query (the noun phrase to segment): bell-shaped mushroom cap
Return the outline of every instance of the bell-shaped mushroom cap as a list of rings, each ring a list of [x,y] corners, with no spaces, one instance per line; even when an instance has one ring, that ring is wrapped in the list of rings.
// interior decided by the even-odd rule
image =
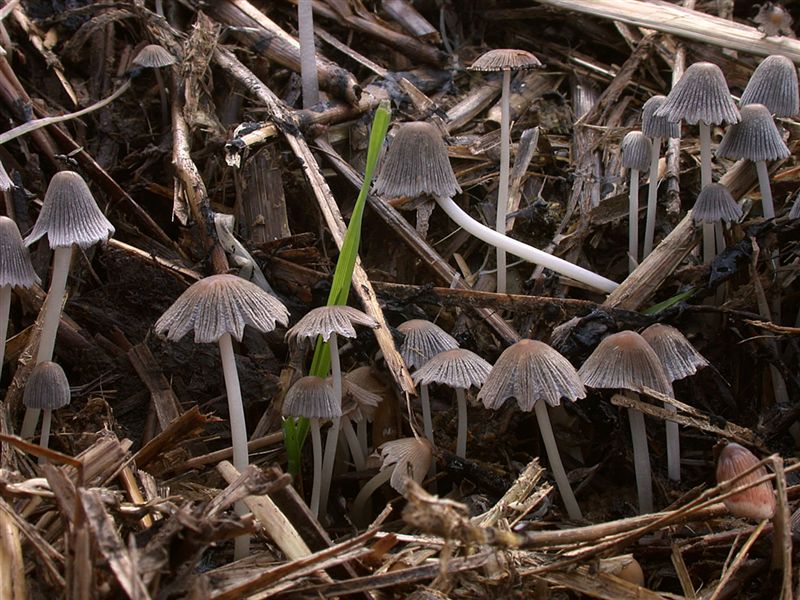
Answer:
[[[154,327],[157,334],[166,333],[167,338],[176,342],[194,328],[194,342],[199,343],[210,343],[218,341],[224,334],[229,333],[237,340],[242,340],[245,325],[249,325],[262,332],[274,330],[277,322],[285,326],[288,322],[289,312],[282,303],[253,283],[233,274],[220,274],[203,278],[187,288],[156,322]]]
[[[762,104],[773,114],[778,117],[791,117],[797,115],[800,111],[800,95],[798,91],[798,78],[796,69],[793,62],[788,58],[782,55],[771,55],[764,59],[754,71],[741,97],[740,106],[752,104]]]
[[[700,369],[709,365],[708,361],[702,356],[679,330],[668,325],[657,323],[646,328],[641,335],[655,351],[661,361],[668,379],[673,382],[695,374]]]
[[[407,479],[411,477],[415,482],[421,482],[429,470],[432,459],[432,447],[428,439],[412,437],[390,441],[381,445],[382,471],[394,464],[396,466],[390,480],[390,485],[399,493],[404,493]]]
[[[772,518],[776,508],[776,502],[772,484],[767,481],[730,496],[723,501],[728,510],[736,516],[759,521]],[[721,451],[717,460],[716,477],[718,484],[731,479],[753,467],[760,461],[747,449],[737,443],[728,443]],[[758,480],[768,475],[766,468],[762,465],[752,472],[737,480],[732,486],[739,487]]]
[[[763,161],[774,160],[787,157],[790,153],[777,128],[768,109],[762,104],[749,104],[741,107],[741,121],[728,128],[716,151],[717,156],[734,159],[745,159],[753,161]]]
[[[621,149],[622,154],[621,159],[622,166],[629,169],[635,169],[641,172],[648,170],[650,163],[652,143],[649,138],[640,131],[631,131],[625,135],[622,141]]]
[[[377,407],[383,399],[382,396],[359,385],[360,373],[354,377],[348,372],[342,379],[343,405],[342,412],[354,421],[358,422],[365,418],[370,422],[373,418]]]
[[[57,410],[69,404],[71,396],[68,380],[61,366],[54,362],[44,361],[35,365],[26,384],[23,394],[23,403],[28,408],[46,410]]]
[[[739,221],[743,214],[741,208],[724,185],[717,183],[712,183],[703,188],[698,196],[692,211],[693,220],[697,223],[702,222],[710,223],[721,222],[729,223]]]
[[[318,335],[322,337],[324,341],[328,341],[333,333],[346,338],[356,338],[356,333],[354,325],[363,325],[375,329],[379,327],[378,322],[367,314],[357,309],[347,306],[336,305],[318,307],[311,310],[286,332],[286,339],[291,342],[307,340],[315,340]]]
[[[28,246],[46,234],[50,248],[66,248],[76,244],[82,248],[86,248],[100,241],[106,240],[114,233],[115,228],[101,212],[85,181],[79,174],[71,171],[62,171],[55,174],[48,185],[40,214],[30,234],[24,241]]]
[[[142,48],[133,59],[132,63],[138,66],[146,68],[159,68],[171,65],[176,62],[176,58],[168,51],[161,46],[156,44],[151,44]]]
[[[527,51],[516,49],[494,49],[488,51],[476,59],[468,68],[468,70],[479,71],[493,71],[516,70],[539,68],[543,66],[536,56]]]
[[[296,381],[285,395],[282,412],[284,416],[326,419],[336,418],[342,416],[342,409],[330,381],[316,376],[305,376]]]
[[[446,146],[438,129],[433,124],[426,122],[408,122],[399,125],[386,153],[383,163],[374,183],[374,193],[388,198],[407,197],[411,198],[423,195],[451,198],[461,191],[449,160]]]
[[[452,388],[468,389],[473,386],[478,387],[482,386],[489,374],[492,366],[487,361],[473,352],[466,349],[458,348],[439,353],[417,370],[412,376],[415,383],[420,383],[427,385],[434,383],[442,384]]]
[[[666,100],[666,96],[661,95],[652,96],[643,106],[642,113],[642,131],[648,138],[676,138],[680,137],[680,122],[669,121],[666,117],[659,117],[654,114],[663,104]]]
[[[28,288],[39,282],[39,278],[35,272],[31,263],[30,255],[24,244],[16,224],[12,219],[0,215],[0,287],[7,286]]]
[[[0,164],[0,191],[7,191],[13,188],[14,185],[1,161]]]
[[[739,113],[733,101],[723,74],[719,66],[706,62],[699,62],[691,65],[668,95],[667,99],[655,113],[659,117],[664,117],[673,122],[684,120],[691,125],[702,121],[708,124],[735,123],[739,121]]]
[[[346,399],[349,390],[348,386],[353,384],[361,391],[356,399],[358,404],[358,412],[369,421],[373,420],[375,410],[379,403],[388,398],[393,398],[393,394],[389,386],[379,378],[371,366],[366,365],[354,369],[343,376],[343,393]],[[373,397],[379,400],[371,407]],[[367,394],[362,397],[361,393]]]
[[[396,329],[405,336],[399,350],[400,354],[410,368],[418,368],[427,362],[436,355],[447,350],[458,348],[458,343],[453,337],[438,326],[431,322],[423,319],[413,319],[401,323]]]
[[[575,369],[564,356],[546,344],[535,340],[523,339],[506,349],[498,359],[478,396],[486,408],[499,409],[508,398],[515,398],[521,410],[528,412],[533,410],[536,401],[543,400],[550,406],[560,405],[562,397],[572,401],[586,397],[585,389]]]
[[[800,194],[799,192],[791,208],[788,215],[789,219],[796,219],[800,218]]]
[[[671,397],[673,396],[672,386],[666,375],[658,355],[641,335],[632,331],[622,331],[604,338],[578,371],[580,378],[586,386],[601,389],[622,389],[640,392],[646,387]]]

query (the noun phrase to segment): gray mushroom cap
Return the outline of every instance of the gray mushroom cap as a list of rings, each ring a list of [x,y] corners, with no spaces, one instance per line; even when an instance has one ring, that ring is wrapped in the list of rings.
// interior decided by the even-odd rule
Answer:
[[[315,340],[317,336],[321,336],[326,343],[334,333],[345,338],[355,338],[357,334],[354,325],[363,325],[376,330],[379,326],[378,322],[370,316],[360,310],[347,306],[336,305],[318,307],[311,310],[286,332],[286,339],[291,342],[307,340]]]
[[[717,183],[712,183],[703,188],[698,196],[692,211],[693,220],[697,223],[702,222],[708,223],[725,222],[737,222],[741,219],[743,214],[741,208],[724,185]]]
[[[717,156],[734,159],[746,159],[754,162],[759,161],[769,161],[787,157],[790,153],[779,132],[768,109],[763,104],[747,104],[741,108],[741,121],[728,128],[716,151]]]
[[[669,120],[665,117],[659,117],[654,114],[663,104],[666,100],[666,97],[662,95],[656,95],[647,100],[643,106],[642,113],[642,132],[648,137],[652,139],[657,138],[676,138],[680,137],[680,122],[674,122]]]
[[[468,68],[468,70],[490,72],[494,71],[517,70],[539,68],[543,66],[536,56],[527,51],[516,49],[493,49],[486,52],[475,60]]]
[[[739,113],[733,101],[723,74],[719,66],[706,62],[697,62],[688,67],[683,76],[668,94],[667,99],[655,113],[656,117],[664,117],[673,122],[684,120],[691,125],[701,121],[707,124],[735,123],[739,121]]]
[[[253,283],[232,274],[221,274],[203,278],[192,285],[167,309],[154,326],[157,334],[165,333],[169,340],[177,341],[194,328],[194,343],[216,343],[224,334],[229,333],[237,340],[242,340],[245,326],[249,325],[262,332],[274,330],[277,322],[285,326],[288,322],[289,312],[282,303]]]
[[[381,445],[382,470],[386,469],[393,465],[396,465],[390,479],[390,486],[400,493],[404,493],[407,481],[409,477],[417,482],[421,482],[429,470],[433,456],[433,449],[431,444],[426,438],[403,438],[387,442]]]
[[[159,68],[168,66],[175,63],[176,59],[171,53],[161,46],[156,44],[151,44],[142,48],[133,59],[132,63],[138,66],[146,68]]]
[[[490,372],[491,366],[485,359],[466,349],[457,348],[439,353],[417,370],[412,376],[415,383],[420,383],[427,385],[434,383],[443,384],[452,388],[468,389],[473,386],[478,387],[482,386]]]
[[[306,376],[299,379],[287,392],[284,398],[282,414],[285,416],[326,419],[342,417],[342,409],[330,381],[316,376]]]
[[[796,69],[793,62],[788,58],[782,55],[771,55],[764,59],[754,71],[741,97],[740,105],[762,104],[773,114],[778,117],[791,117],[800,113],[800,94],[798,90],[798,78]]]
[[[71,395],[68,380],[61,366],[54,362],[44,361],[35,365],[25,386],[23,394],[23,403],[27,408],[45,410],[56,410],[62,408],[70,403]]]
[[[679,330],[666,324],[656,323],[646,328],[641,334],[654,350],[660,359],[669,380],[673,382],[695,374],[700,369],[709,365],[708,361],[702,356]]]
[[[418,368],[426,363],[436,355],[447,350],[458,348],[458,342],[449,334],[432,322],[422,319],[412,319],[402,323],[397,327],[398,331],[404,335],[404,339],[399,349],[400,354],[410,368]]]
[[[100,241],[106,241],[116,230],[100,210],[86,183],[80,175],[71,171],[62,171],[55,174],[51,180],[46,191],[41,211],[32,231],[25,240],[25,244],[29,245],[46,235],[51,248],[67,248],[75,244],[83,248],[87,248]]]
[[[631,131],[625,135],[622,141],[621,146],[622,157],[621,162],[623,166],[628,169],[634,169],[643,172],[648,170],[650,163],[652,144],[649,138],[640,131]]]
[[[0,215],[0,287],[6,286],[28,288],[40,281],[32,266],[29,252],[25,246],[16,224],[12,219]]]

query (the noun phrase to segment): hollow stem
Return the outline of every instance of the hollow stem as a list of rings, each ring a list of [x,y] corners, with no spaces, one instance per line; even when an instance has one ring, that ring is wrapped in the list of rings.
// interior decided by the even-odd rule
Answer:
[[[374,476],[362,487],[355,500],[352,506],[352,515],[357,524],[361,526],[367,525],[369,521],[369,515],[367,512],[367,504],[370,498],[374,493],[378,489],[385,483],[389,481],[396,466],[396,464],[380,471]]]
[[[629,408],[628,411],[633,445],[635,474],[636,478],[640,514],[653,512],[652,483],[649,453],[643,413],[633,408]],[[638,394],[629,393],[634,397],[638,399]]]
[[[510,70],[504,70],[502,77],[501,112],[501,129],[500,133],[501,141],[500,168],[498,187],[498,195],[496,213],[496,223],[495,230],[504,236],[506,232],[506,221],[508,205],[510,170],[510,111],[509,107],[510,85]],[[503,293],[507,292],[507,273],[506,254],[505,250],[497,246],[497,293]]]
[[[319,92],[316,62],[313,17],[312,0],[299,0],[298,7],[298,29],[300,49],[301,74],[302,86],[302,98],[303,108],[309,108],[319,102]]]
[[[40,446],[44,448],[49,448],[49,441],[52,417],[52,411],[46,408],[43,412],[40,439]],[[42,464],[47,460],[40,456],[39,463]]]
[[[363,470],[365,466],[365,457],[363,453],[356,433],[349,418],[344,418],[342,424],[342,428],[352,456],[355,467],[359,471]]]
[[[703,260],[704,264],[711,264],[716,256],[715,245],[715,239],[714,224],[712,223],[702,222],[703,238]]]
[[[712,183],[711,158],[711,142],[710,125],[700,120],[699,125],[699,129],[701,148],[701,189]]]
[[[464,459],[466,457],[467,435],[467,410],[465,390],[461,388],[456,388],[456,392],[458,411],[457,442],[456,447],[456,455]]]
[[[424,433],[427,439],[434,445],[435,445],[433,434],[432,418],[430,405],[429,392],[427,384],[421,384],[420,398],[422,407]]]
[[[661,144],[661,137],[652,138],[651,157],[649,175],[648,194],[646,220],[643,254],[643,258],[647,257],[653,249],[655,224],[657,209],[658,172]]]
[[[551,425],[546,403],[540,400],[534,403],[534,408],[537,420],[552,472],[569,517],[574,520],[582,519],[582,515],[563,466]]]
[[[341,423],[341,418],[333,418],[327,434],[322,467],[321,480],[320,507],[323,514],[326,510],[333,470]],[[341,408],[342,394],[342,380],[337,335],[333,333],[328,341],[331,363],[331,371],[336,402]]]
[[[678,482],[681,478],[680,447],[680,442],[679,427],[677,423],[669,420],[665,420],[667,453],[668,471],[668,476],[670,480]],[[671,414],[677,414],[677,409],[669,403],[663,403],[664,409]]]
[[[765,160],[755,162],[759,183],[760,191],[762,198],[762,209],[764,217],[770,219],[775,217],[775,213],[768,171]]]
[[[11,285],[6,285],[1,287],[0,288],[0,377],[2,377],[7,331],[8,333],[8,319],[10,310],[11,294]]]
[[[629,235],[628,256],[629,272],[633,272],[638,263],[638,207],[639,185],[639,169],[630,169],[629,200]]]
[[[509,253],[573,279],[585,285],[602,292],[609,293],[618,287],[618,284],[595,273],[504,235],[498,233],[473,219],[459,207],[449,198],[435,197],[436,201],[451,219],[470,234],[493,246],[502,247]]]
[[[320,495],[321,483],[322,459],[322,447],[320,427],[320,422],[318,418],[313,418],[309,419],[312,441],[313,463],[313,479],[311,501],[310,510],[315,517],[319,516]]]

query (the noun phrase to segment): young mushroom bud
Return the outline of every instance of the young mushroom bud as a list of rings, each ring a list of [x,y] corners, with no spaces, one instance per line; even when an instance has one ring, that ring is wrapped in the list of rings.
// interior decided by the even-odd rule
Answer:
[[[629,239],[628,255],[629,272],[633,271],[638,263],[638,219],[639,173],[647,169],[650,161],[652,145],[649,139],[641,131],[631,131],[624,137],[621,145],[622,159],[622,166],[630,170],[629,195]]]
[[[775,493],[772,485],[768,480],[726,498],[722,501],[728,509],[735,516],[759,521],[773,518],[776,507]],[[724,446],[720,452],[717,460],[716,479],[719,485],[740,475],[753,467],[759,462],[756,456],[746,448],[736,443],[731,442]],[[763,478],[768,474],[766,469],[763,465],[729,485],[733,488],[740,487]]]
[[[65,407],[70,403],[71,395],[68,380],[62,368],[56,363],[49,361],[43,361],[35,365],[26,384],[23,394],[23,402],[26,407],[43,411],[43,417],[40,438],[40,446],[48,449],[51,424],[52,411]]]
[[[695,223],[702,223],[703,229],[703,260],[706,265],[714,261],[715,256],[725,248],[725,242],[723,232],[723,224],[739,221],[742,217],[742,210],[725,186],[718,183],[713,183],[702,189],[692,210],[692,217]]]
[[[754,71],[741,97],[740,106],[752,104],[762,104],[776,117],[792,117],[800,113],[800,94],[798,90],[798,78],[796,68],[791,59],[782,55],[772,55],[765,58]]]

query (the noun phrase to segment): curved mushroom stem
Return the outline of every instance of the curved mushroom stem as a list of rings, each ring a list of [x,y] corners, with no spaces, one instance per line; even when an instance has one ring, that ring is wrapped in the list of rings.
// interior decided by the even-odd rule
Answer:
[[[503,248],[508,252],[528,261],[566,276],[601,292],[609,293],[618,287],[617,283],[581,267],[504,235],[498,233],[473,219],[459,207],[450,198],[436,197],[436,201],[452,220],[469,233],[488,244]]]
[[[768,171],[765,160],[755,162],[759,183],[760,191],[762,198],[762,209],[764,217],[770,219],[775,217],[775,213]]]
[[[49,448],[49,440],[51,427],[52,411],[46,408],[43,412],[40,439],[40,446],[44,448]],[[47,460],[40,456],[39,464],[43,464]]]
[[[495,230],[505,236],[508,202],[510,171],[510,110],[509,106],[510,86],[510,70],[504,70],[502,76],[501,113],[501,129],[500,134],[501,142],[500,169],[498,185],[498,192]],[[497,293],[503,293],[507,291],[507,276],[506,254],[505,250],[497,246]]]
[[[6,285],[1,287],[0,288],[0,377],[2,376],[5,347],[8,328],[8,319],[10,310],[11,294],[11,285]]]
[[[701,190],[712,183],[711,158],[711,142],[710,125],[700,120],[699,125],[699,129],[701,148]]]
[[[467,410],[465,390],[461,388],[456,388],[456,392],[458,411],[457,442],[456,447],[456,455],[461,458],[466,458],[467,434]]]
[[[430,403],[428,385],[423,383],[421,386],[420,397],[422,408],[424,433],[429,442],[435,445],[433,434],[432,417]]]
[[[320,422],[318,418],[313,418],[309,419],[312,440],[313,462],[313,479],[311,501],[310,509],[315,518],[319,516],[320,495],[322,463],[322,447],[320,427]]]
[[[628,409],[633,446],[635,471],[639,504],[639,510],[641,514],[653,512],[652,483],[649,453],[643,413],[633,408]],[[626,392],[630,397],[638,399],[638,394],[631,392]]]
[[[302,94],[302,100],[303,108],[309,108],[319,102],[319,93],[318,78],[316,62],[313,17],[312,0],[298,0],[298,32],[300,51]]]
[[[703,221],[702,225],[703,235],[703,264],[711,264],[716,256],[715,243],[715,237],[714,224]]]
[[[633,272],[638,263],[638,223],[639,169],[630,169],[629,198],[629,239],[628,256],[629,272]]]
[[[645,232],[643,252],[643,258],[645,258],[652,252],[654,240],[654,232],[657,209],[658,171],[662,138],[658,137],[652,139],[651,152],[651,161],[649,173],[648,195]]]
[[[680,481],[681,475],[680,450],[680,436],[678,423],[668,420],[665,421],[667,449],[668,475],[669,479],[676,482]],[[671,414],[677,414],[677,409],[669,403],[663,403],[664,409]]]
[[[360,447],[361,447],[362,455],[366,457],[369,453],[368,438],[368,422],[366,418],[362,418],[361,420],[357,422],[356,431],[357,429],[357,435]]]
[[[349,418],[345,417],[342,424],[342,428],[344,432],[346,440],[348,444],[353,461],[357,471],[363,470],[365,466],[365,457],[361,450],[361,447],[356,433]]]
[[[360,490],[352,506],[351,513],[354,521],[360,526],[366,526],[369,521],[369,515],[366,511],[367,507],[367,503],[372,494],[384,484],[389,481],[396,467],[396,463],[380,471],[368,481]]]
[[[562,463],[550,422],[548,410],[546,404],[542,400],[534,402],[534,408],[537,420],[552,472],[569,517],[574,520],[582,519],[582,515]]]
[[[341,418],[332,418],[331,426],[327,433],[325,448],[323,459],[321,479],[320,508],[323,514],[326,510],[333,470],[341,423]],[[331,369],[334,391],[338,405],[341,406],[342,396],[342,380],[338,346],[338,334],[332,333],[328,341],[331,361]]]

